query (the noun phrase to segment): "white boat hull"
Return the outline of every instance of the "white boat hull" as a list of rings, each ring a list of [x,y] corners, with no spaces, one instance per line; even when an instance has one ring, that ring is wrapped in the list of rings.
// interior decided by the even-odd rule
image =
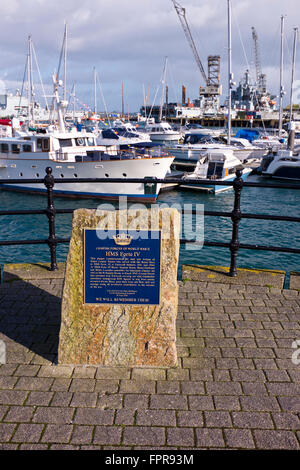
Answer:
[[[95,197],[105,199],[116,199],[120,196],[126,196],[131,200],[150,201],[155,201],[161,187],[161,183],[156,185],[156,189],[154,194],[145,194],[145,188],[144,183],[125,183],[126,178],[140,178],[149,177],[164,178],[168,171],[173,160],[173,157],[146,158],[127,160],[105,160],[97,162],[71,162],[55,161],[48,159],[40,159],[0,158],[0,179],[17,179],[18,183],[0,185],[1,189],[41,193],[46,191],[44,184],[26,184],[21,181],[25,179],[37,179],[44,178],[46,167],[51,167],[54,178],[60,179],[61,183],[55,183],[54,192],[59,195],[73,197]],[[76,183],[76,178],[124,178],[124,183]],[[63,183],[64,178],[73,178],[75,183]]]

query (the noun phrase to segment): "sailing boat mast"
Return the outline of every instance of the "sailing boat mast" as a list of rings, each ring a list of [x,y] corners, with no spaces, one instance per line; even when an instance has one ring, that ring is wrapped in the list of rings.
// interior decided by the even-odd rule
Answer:
[[[227,0],[228,6],[228,121],[227,125],[228,129],[228,135],[227,142],[229,146],[231,142],[231,118],[232,96],[233,79],[232,68],[232,50],[231,41],[232,43],[231,36],[231,0]]]
[[[280,58],[280,80],[279,101],[279,136],[280,138],[282,132],[283,104],[283,97],[285,93],[283,83],[283,45],[284,25],[284,17],[282,14],[281,19],[281,37]]]
[[[290,100],[290,112],[289,121],[291,127],[292,118],[293,104],[293,97],[294,77],[295,68],[296,54],[296,47],[298,32],[298,28],[294,28],[294,34],[293,53],[292,70],[291,81]]]
[[[159,122],[163,121],[162,120],[163,101],[164,99],[164,90],[166,79],[166,74],[168,57],[165,57],[165,60],[163,72],[161,84],[162,85],[161,94],[160,105]]]
[[[27,65],[28,83],[28,118],[29,124],[33,125],[34,123],[34,92],[33,77],[32,56],[32,40],[30,35],[28,38],[28,61]]]
[[[94,112],[96,115],[97,111],[97,80],[96,69],[94,66]]]
[[[66,101],[67,88],[66,84],[67,76],[67,23],[65,23],[64,40],[64,69],[63,92],[63,100]]]

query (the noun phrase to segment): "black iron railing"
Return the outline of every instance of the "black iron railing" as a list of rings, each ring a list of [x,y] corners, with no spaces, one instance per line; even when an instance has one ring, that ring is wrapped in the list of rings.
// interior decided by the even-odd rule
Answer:
[[[245,249],[271,251],[286,253],[300,254],[300,249],[288,247],[259,245],[255,244],[248,244],[240,243],[239,238],[239,226],[241,219],[253,219],[295,222],[300,222],[300,217],[284,216],[265,214],[242,213],[240,203],[241,193],[244,186],[249,187],[279,188],[286,189],[300,189],[300,184],[293,184],[250,182],[244,182],[242,178],[242,170],[236,170],[236,178],[232,181],[213,181],[213,185],[229,186],[233,186],[234,192],[234,206],[232,212],[214,211],[207,211],[201,212],[204,216],[225,217],[231,218],[232,222],[232,237],[229,243],[204,240],[204,242],[198,242],[194,240],[183,239],[179,240],[181,244],[193,243],[210,247],[220,247],[229,248],[231,253],[230,272],[230,276],[237,276],[237,258],[239,249]],[[0,215],[24,215],[43,214],[48,217],[49,229],[49,236],[47,239],[13,240],[0,240],[0,246],[38,244],[48,244],[50,251],[50,255],[51,261],[49,269],[52,271],[57,269],[56,253],[57,245],[61,243],[69,243],[70,238],[62,238],[56,237],[55,230],[55,220],[56,214],[62,214],[73,213],[74,209],[56,209],[54,205],[53,188],[56,183],[62,183],[61,179],[55,179],[52,174],[52,168],[46,167],[46,175],[44,179],[22,179],[22,184],[44,184],[46,188],[48,204],[46,209],[30,210],[0,210]],[[150,185],[161,183],[188,184],[196,185],[200,183],[192,179],[169,178],[163,179],[152,178],[75,178],[64,178],[63,183],[143,183],[145,187]],[[7,184],[19,184],[21,179],[0,179],[0,185]],[[212,180],[201,180],[201,186],[212,185]],[[185,214],[191,214],[196,215],[201,213],[195,210],[185,210]]]

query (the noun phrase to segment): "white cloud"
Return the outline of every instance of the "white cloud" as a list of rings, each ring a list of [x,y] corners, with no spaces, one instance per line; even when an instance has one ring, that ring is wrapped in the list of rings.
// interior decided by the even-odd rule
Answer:
[[[0,55],[2,80],[5,73],[9,82],[22,82],[27,48],[26,42],[28,34],[32,34],[44,82],[50,83],[50,75],[57,65],[63,35],[64,21],[68,23],[68,75],[69,89],[76,79],[78,95],[85,101],[92,100],[92,67],[96,66],[102,81],[104,93],[109,108],[120,108],[121,82],[124,82],[130,109],[138,109],[142,101],[142,86],[150,83],[153,96],[162,72],[164,57],[168,55],[178,97],[182,82],[187,86],[188,94],[193,100],[197,95],[199,85],[203,83],[171,0],[26,0],[26,8],[22,0],[1,1],[1,10],[2,25],[0,31],[1,50]],[[246,69],[243,46],[246,52],[248,62],[253,64],[253,46],[250,27],[255,25],[259,38],[259,44],[263,69],[266,73],[271,90],[276,94],[278,86],[280,14],[287,14],[286,33],[291,45],[291,32],[296,23],[299,0],[233,0],[233,66],[237,83]],[[201,59],[205,68],[208,54],[221,54],[223,90],[225,95],[227,87],[227,0],[178,0],[186,10],[186,14]],[[174,99],[173,86],[169,83],[170,99]],[[290,68],[290,59],[286,54],[286,69]],[[243,41],[241,46],[239,31]],[[284,74],[289,80],[289,72]]]

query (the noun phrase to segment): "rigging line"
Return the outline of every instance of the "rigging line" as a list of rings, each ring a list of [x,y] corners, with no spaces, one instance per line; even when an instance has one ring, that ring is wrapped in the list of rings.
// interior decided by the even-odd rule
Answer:
[[[35,61],[35,62],[37,69],[39,77],[42,90],[43,96],[44,97],[47,109],[49,109],[48,104],[48,103],[44,87],[41,75],[40,70],[37,59],[37,57],[35,49],[33,42],[32,43],[32,48]]]
[[[97,70],[96,72],[96,78],[100,91],[101,96],[105,110],[106,116],[110,126],[111,128],[111,122],[110,120],[108,111],[102,87]]]
[[[151,116],[152,112],[156,99],[159,89],[161,86],[164,79],[164,70],[163,70],[160,80],[159,85],[157,87],[153,102],[148,116],[148,120]]]
[[[152,105],[147,119],[150,119],[154,105],[156,99],[160,86],[161,85],[158,85],[156,91]]]
[[[239,36],[241,43],[244,56],[246,64],[246,65],[250,72],[250,67],[247,56],[242,37],[240,29],[235,12],[234,8],[232,8],[233,15],[234,21],[238,31]]]
[[[23,80],[21,90],[19,103],[18,118],[20,115],[21,107],[21,103],[23,96],[24,85],[25,83],[27,73],[28,61],[28,57],[26,56],[25,66]]]

